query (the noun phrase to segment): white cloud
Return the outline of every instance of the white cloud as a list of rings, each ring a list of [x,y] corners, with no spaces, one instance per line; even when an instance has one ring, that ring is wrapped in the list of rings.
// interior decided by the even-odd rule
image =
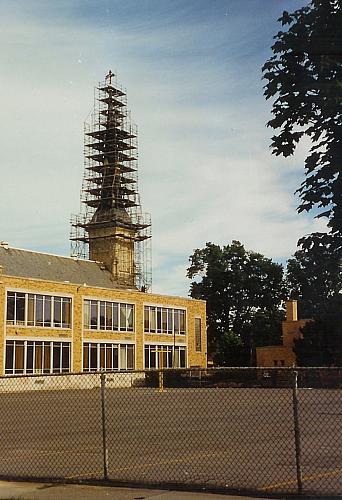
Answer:
[[[2,133],[0,137],[1,187],[0,208],[1,212],[0,239],[9,241],[10,245],[62,253],[68,253],[69,215],[78,211],[82,171],[82,123],[92,106],[92,86],[110,68],[118,70],[120,82],[128,89],[128,105],[140,130],[140,180],[143,208],[152,213],[153,231],[154,291],[186,295],[188,284],[185,274],[189,254],[209,241],[224,245],[237,238],[249,248],[282,260],[295,252],[296,239],[322,225],[305,216],[296,216],[293,192],[298,186],[302,170],[303,150],[296,158],[285,161],[271,156],[268,148],[271,132],[264,125],[269,118],[268,107],[264,102],[258,66],[244,70],[244,60],[240,60],[233,51],[249,49],[245,39],[234,40],[242,26],[228,30],[223,26],[208,38],[211,28],[205,22],[187,27],[161,24],[133,28],[113,21],[113,25],[84,24],[63,18],[39,19],[26,11],[11,19],[4,14],[3,27],[0,35],[2,75],[1,84]],[[215,56],[222,46],[227,47],[226,61]],[[199,44],[206,35],[206,46]],[[258,37],[255,29],[250,36]]]

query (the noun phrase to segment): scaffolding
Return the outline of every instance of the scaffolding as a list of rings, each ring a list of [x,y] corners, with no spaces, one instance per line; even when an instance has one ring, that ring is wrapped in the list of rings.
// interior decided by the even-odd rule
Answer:
[[[143,214],[138,191],[137,128],[131,121],[130,112],[127,108],[126,91],[118,84],[115,76],[110,70],[104,81],[99,83],[95,90],[94,106],[89,122],[84,123],[84,173],[81,192],[81,209],[79,214],[71,216],[71,255],[81,258],[89,258],[89,252],[93,231],[99,229],[107,230],[111,228],[115,230],[115,243],[119,249],[124,240],[134,247],[133,265],[132,269],[134,286],[146,291],[151,287],[151,219],[149,214]]]

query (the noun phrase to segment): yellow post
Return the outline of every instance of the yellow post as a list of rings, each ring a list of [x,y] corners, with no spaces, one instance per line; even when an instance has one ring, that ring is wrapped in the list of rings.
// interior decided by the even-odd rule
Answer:
[[[159,356],[159,367],[158,365],[159,371],[159,392],[163,392],[164,390],[164,374],[162,370],[163,370],[163,351],[162,349],[157,351]]]

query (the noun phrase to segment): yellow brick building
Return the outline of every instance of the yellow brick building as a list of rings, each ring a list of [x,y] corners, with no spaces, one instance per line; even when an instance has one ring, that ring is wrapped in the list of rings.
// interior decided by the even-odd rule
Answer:
[[[150,218],[142,213],[137,182],[137,134],[126,106],[126,93],[116,82],[115,75],[110,71],[103,82],[99,83],[90,124],[85,124],[84,173],[81,196],[83,211],[72,219],[72,258],[11,248],[6,244],[0,244],[0,374],[18,374],[138,370],[158,368],[185,368],[195,366],[206,367],[206,329],[205,302],[196,300],[147,293],[151,283],[147,264],[146,247],[150,237]]]
[[[111,274],[98,262],[16,249],[3,244],[0,247],[0,326],[0,358],[1,374],[57,373],[108,370],[137,370],[155,368],[176,368],[196,366],[206,367],[206,329],[205,302],[191,299],[147,293],[132,289],[121,288],[113,282]]]
[[[282,345],[258,347],[256,349],[256,359],[258,367],[290,367],[296,365],[296,357],[293,349],[295,340],[302,337],[301,329],[310,319],[298,319],[297,304],[297,300],[288,300],[286,303],[286,320],[282,322]]]

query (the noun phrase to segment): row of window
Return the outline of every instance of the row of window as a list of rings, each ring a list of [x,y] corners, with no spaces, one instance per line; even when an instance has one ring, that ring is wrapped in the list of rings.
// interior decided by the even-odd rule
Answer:
[[[166,368],[186,368],[186,348],[182,346],[149,345],[147,345],[144,350],[145,356],[145,369],[152,369],[157,368],[161,369]]]
[[[144,331],[149,333],[176,334],[184,335],[186,330],[186,310],[180,309],[150,306],[144,306]]]
[[[43,341],[24,341],[14,340],[6,342],[5,374],[14,374],[53,373],[65,373],[71,371],[71,342]],[[87,372],[121,370],[135,370],[135,354],[134,345],[125,344],[99,343],[89,342],[83,344],[83,371]],[[182,346],[145,345],[145,369],[164,368],[186,368],[186,348]]]
[[[66,328],[71,328],[71,313],[72,303],[71,298],[9,291],[7,295],[7,324],[14,325]],[[116,302],[95,300],[84,300],[84,329],[107,331],[130,332],[134,331],[134,317],[135,309],[133,304],[120,303]],[[186,311],[181,309],[151,306],[144,306],[144,332],[149,333],[156,333],[174,335],[185,335],[186,329]]]
[[[122,345],[107,343],[89,343],[84,343],[83,350],[83,371],[89,372],[93,371],[120,370],[134,370],[135,366],[134,359],[134,345]]]
[[[6,318],[7,324],[30,326],[39,326],[59,328],[70,328],[71,324],[71,298],[46,295],[17,292],[9,292],[7,294],[7,314]]]
[[[40,341],[15,341],[6,341],[6,349],[5,374],[22,374],[45,373],[57,373],[70,372],[71,361],[70,360],[70,342]]]
[[[84,328],[87,329],[103,330],[118,331],[133,331],[134,325],[134,305],[132,304],[118,303],[106,301],[92,300],[84,300]]]

